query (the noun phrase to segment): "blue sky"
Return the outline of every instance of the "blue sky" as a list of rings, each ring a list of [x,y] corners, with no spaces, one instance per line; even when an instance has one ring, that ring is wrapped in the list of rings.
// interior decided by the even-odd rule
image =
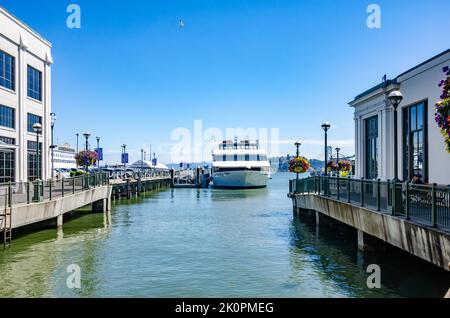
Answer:
[[[2,0],[3,6],[53,43],[53,109],[59,117],[55,130],[56,141],[76,144],[75,134],[88,130],[94,135],[100,135],[108,163],[119,162],[122,143],[126,143],[132,160],[139,159],[141,146],[148,150],[150,142],[162,162],[172,161],[169,155],[172,131],[181,126],[193,132],[195,120],[202,120],[204,129],[214,127],[224,132],[226,128],[279,128],[280,153],[294,152],[293,140],[303,140],[302,154],[313,158],[323,154],[321,123],[327,120],[334,124],[329,137],[333,146],[341,146],[344,153],[351,154],[354,135],[352,110],[347,104],[353,97],[381,81],[383,74],[393,77],[450,47],[442,35],[448,27],[449,1],[343,1],[255,0],[125,1],[120,1]],[[366,7],[374,2],[381,7],[381,29],[369,29],[366,25],[367,16]],[[66,8],[71,2],[81,6],[81,29],[68,29]],[[178,26],[179,18],[185,22],[184,29]]]

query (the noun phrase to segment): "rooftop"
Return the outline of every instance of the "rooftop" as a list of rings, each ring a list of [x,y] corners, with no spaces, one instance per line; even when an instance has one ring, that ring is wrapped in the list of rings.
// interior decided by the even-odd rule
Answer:
[[[355,97],[353,101],[355,101],[379,89],[384,88],[388,86],[393,84],[397,84],[397,79],[402,76],[408,73],[413,71],[422,66],[450,52],[450,49],[448,49],[431,58],[413,67],[402,73],[393,79],[390,79],[382,82],[374,86],[360,94]]]
[[[52,47],[52,45],[50,41],[49,41],[29,26],[15,16],[2,6],[0,4],[0,12],[13,21],[28,31],[40,40],[50,47]]]

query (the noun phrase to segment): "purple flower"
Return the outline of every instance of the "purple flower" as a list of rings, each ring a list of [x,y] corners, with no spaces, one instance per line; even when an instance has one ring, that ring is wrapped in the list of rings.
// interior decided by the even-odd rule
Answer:
[[[441,80],[438,85],[440,87],[442,87],[444,84],[445,83],[444,80]]]
[[[448,72],[449,70],[449,66],[445,66],[444,68],[443,66],[443,72]]]

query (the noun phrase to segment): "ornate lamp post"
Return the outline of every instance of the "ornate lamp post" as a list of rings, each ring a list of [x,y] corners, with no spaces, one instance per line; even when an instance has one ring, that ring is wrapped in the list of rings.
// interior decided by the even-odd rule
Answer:
[[[398,127],[397,118],[397,111],[398,105],[402,102],[403,98],[403,96],[400,91],[396,90],[394,90],[388,95],[388,99],[392,106],[393,106],[394,114],[394,177],[393,181],[397,182],[399,181],[398,174],[398,146],[397,125]]]
[[[327,151],[328,153],[327,136],[327,132],[330,128],[332,126],[328,123],[330,122],[326,122],[321,125],[321,126],[324,131],[324,140],[325,144],[324,151],[325,149],[324,160],[324,175],[327,175],[327,164],[328,158]]]
[[[89,149],[89,145],[88,140],[90,136],[90,133],[89,132],[84,132],[86,133],[83,133],[84,138],[85,136],[85,150],[88,151]]]
[[[296,143],[294,144],[296,148],[296,158],[300,157],[299,156],[299,148],[301,145],[301,143],[297,141],[298,142],[294,142]],[[297,181],[299,179],[299,175],[297,172],[296,177]]]
[[[36,161],[36,179],[37,181],[40,180],[41,173],[40,170],[40,158],[39,135],[42,131],[42,125],[39,123],[35,123],[32,128],[33,128],[33,130],[36,134],[36,150],[37,154]]]
[[[124,173],[124,177],[126,173],[126,166],[125,159],[125,155],[123,155]],[[126,152],[126,144],[124,144],[120,147],[122,147],[122,153],[125,154]]]
[[[100,137],[98,136],[96,137],[97,145],[97,152],[101,151],[99,149],[101,148],[99,147]],[[100,172],[100,161],[99,157],[97,158],[98,172]],[[99,155],[98,152],[97,155]]]
[[[57,119],[56,114],[52,112],[51,114],[50,112],[51,134],[51,147],[50,145],[51,153],[51,177],[53,180],[54,176],[54,150],[56,147],[56,145],[54,143],[54,126]]]
[[[336,157],[337,169],[337,173],[339,177],[339,153],[341,149],[342,148],[336,147],[335,150],[336,150],[336,154],[337,158]]]
[[[76,151],[78,154],[79,150],[79,133],[76,133]]]

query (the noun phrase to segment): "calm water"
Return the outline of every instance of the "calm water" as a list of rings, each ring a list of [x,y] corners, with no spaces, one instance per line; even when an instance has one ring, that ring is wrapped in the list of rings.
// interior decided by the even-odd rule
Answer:
[[[111,213],[111,225],[106,225],[102,214],[78,213],[78,217],[65,222],[63,233],[51,229],[25,235],[14,240],[12,248],[6,252],[0,251],[0,297],[107,297],[111,296],[128,297],[343,297],[409,297],[413,296],[442,297],[450,285],[449,274],[394,249],[375,254],[358,252],[356,248],[356,235],[354,231],[338,225],[322,225],[318,231],[309,218],[293,218],[291,201],[286,196],[289,175],[279,174],[274,176],[267,189],[236,191],[201,189],[178,189],[149,194],[133,200],[116,202]],[[372,263],[378,263],[382,269],[382,289],[370,291],[366,286],[366,266]],[[81,267],[81,290],[71,290],[66,286],[67,268],[72,263]]]

